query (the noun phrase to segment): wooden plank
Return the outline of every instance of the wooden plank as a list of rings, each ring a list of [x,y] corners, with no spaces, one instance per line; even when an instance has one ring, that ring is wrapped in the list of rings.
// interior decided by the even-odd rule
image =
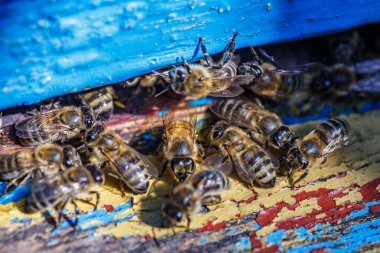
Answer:
[[[190,61],[200,57],[199,50],[195,50],[199,36],[204,36],[206,43],[211,54],[222,51],[230,35],[235,31],[240,33],[237,42],[238,48],[304,38],[333,32],[380,20],[380,2],[375,0],[334,0],[323,2],[315,0],[307,1],[293,1],[275,0],[269,1],[247,0],[209,1],[197,0],[168,2],[163,0],[147,1],[148,0],[123,2],[115,1],[88,1],[79,3],[73,0],[63,1],[50,1],[46,0],[30,1],[21,0],[17,1],[0,1],[0,53],[0,109],[23,104],[32,104],[47,98],[102,85],[118,82],[163,67],[178,63],[182,55]]]

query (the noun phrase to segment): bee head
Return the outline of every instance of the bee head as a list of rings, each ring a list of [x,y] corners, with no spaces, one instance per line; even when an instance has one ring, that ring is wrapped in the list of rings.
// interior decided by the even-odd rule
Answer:
[[[195,163],[193,159],[188,157],[186,158],[175,158],[171,160],[170,165],[171,168],[177,179],[181,182],[185,181],[190,175],[192,175],[195,169]]]
[[[168,74],[170,82],[170,86],[174,93],[179,94],[183,94],[184,92],[183,87],[184,89],[184,83],[187,78],[188,74],[187,70],[181,66],[170,71],[169,72]]]
[[[289,171],[302,170],[306,169],[308,167],[309,163],[308,159],[305,156],[298,148],[292,148],[288,153],[285,160],[285,165],[286,167]]]
[[[86,128],[90,128],[95,122],[95,117],[94,112],[92,108],[87,106],[85,106],[83,107],[84,117],[84,123],[86,127]]]
[[[81,166],[81,161],[78,153],[74,147],[70,145],[66,145],[63,150],[64,160],[63,158],[63,163],[66,168],[68,168],[74,166]]]
[[[334,69],[331,74],[331,85],[335,88],[333,89],[341,90],[345,90],[349,84],[353,83],[355,80],[355,74],[346,67],[344,65],[338,64]]]
[[[294,143],[299,140],[299,137],[287,127],[286,126],[282,126],[276,131],[275,131],[271,137],[271,140],[274,146],[279,149],[285,150],[289,150]]]
[[[173,205],[168,202],[162,206],[162,214],[166,225],[170,227],[174,226],[181,221],[183,217],[183,213],[182,212],[179,208],[174,205]]]
[[[242,63],[238,68],[238,73],[241,75],[252,75],[256,77],[255,79],[260,79],[260,78],[262,75],[262,70],[257,64],[253,63]]]
[[[91,143],[95,141],[98,137],[105,129],[105,127],[101,125],[98,124],[91,128],[86,134],[85,139],[86,137],[86,142]]]
[[[346,40],[339,40],[332,45],[332,52],[334,57],[336,61],[341,62],[349,62],[354,54],[354,47],[350,41]]]
[[[211,141],[216,141],[216,142],[224,135],[226,128],[227,130],[228,125],[229,124],[225,121],[218,121],[212,128],[210,132],[209,137]]]

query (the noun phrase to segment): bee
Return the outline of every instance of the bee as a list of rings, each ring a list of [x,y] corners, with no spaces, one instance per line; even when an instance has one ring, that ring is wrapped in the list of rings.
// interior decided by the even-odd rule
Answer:
[[[249,85],[251,91],[260,96],[265,97],[278,102],[287,101],[292,96],[305,91],[309,91],[309,84],[314,77],[318,75],[322,64],[318,63],[312,63],[298,66],[294,69],[290,70],[279,69],[275,60],[272,56],[269,56],[262,48],[249,47],[254,57],[254,61],[244,62],[238,68],[238,75],[244,75],[253,76],[255,77]]]
[[[148,94],[148,97],[153,97],[156,93],[156,89],[155,85],[161,82],[163,80],[162,79],[159,75],[155,74],[148,74],[137,77],[133,78],[134,79],[124,81],[119,84],[124,88],[131,87],[136,87],[136,89],[133,93],[136,95],[138,95],[144,92]]]
[[[256,103],[237,98],[228,98],[230,99],[219,100],[210,105],[210,110],[219,117],[233,124],[252,130],[250,133],[252,138],[261,145],[268,146],[277,150],[287,151],[299,137],[292,131],[288,127],[284,125],[278,115],[264,108],[262,104],[258,101]]]
[[[176,113],[173,111],[163,116],[164,132],[162,136],[163,142],[163,153],[167,161],[164,166],[162,174],[168,165],[169,165],[176,178],[181,182],[187,179],[191,175],[193,174],[196,168],[196,161],[199,161],[201,156],[203,155],[203,148],[197,143],[196,126],[196,118],[188,118],[180,119],[176,117]]]
[[[176,225],[186,218],[188,223],[187,226],[189,228],[192,216],[196,213],[200,211],[202,206],[207,205],[214,205],[221,202],[222,198],[221,194],[231,187],[227,176],[232,169],[232,163],[221,158],[223,158],[220,154],[215,154],[206,159],[204,164],[206,169],[195,174],[187,181],[176,186],[162,207],[162,213],[164,218],[165,224],[171,227]]]
[[[58,173],[61,167],[64,158],[63,149],[61,146],[54,144],[45,144],[32,148],[23,149],[7,155],[0,155],[0,179],[6,181],[11,181],[8,185],[4,193],[5,194],[9,193],[18,185],[26,181],[31,177],[37,177],[43,175],[52,175]]]
[[[108,164],[117,177],[131,190],[135,193],[146,193],[149,187],[149,177],[158,178],[158,172],[156,168],[149,160],[145,158],[137,151],[128,145],[126,143],[117,133],[108,129],[101,125],[96,125],[86,133],[86,144],[92,154],[92,163],[104,164]]]
[[[104,87],[79,94],[77,95],[78,99],[80,99],[90,107],[93,111],[97,120],[102,120],[100,121],[108,120],[111,116],[113,112],[114,108],[113,100],[115,97],[115,93],[114,89],[110,86],[106,87]]]
[[[62,215],[74,228],[77,225],[78,219],[73,224],[69,218],[62,212],[66,205],[70,201],[74,205],[76,214],[79,214],[78,207],[74,199],[84,200],[92,194],[96,194],[96,202],[93,209],[97,209],[99,198],[99,193],[95,190],[104,183],[104,176],[98,167],[94,165],[89,165],[85,167],[72,167],[62,173],[47,177],[37,179],[32,182],[30,191],[26,198],[25,213],[45,212],[51,209],[53,210],[59,206],[60,206],[58,221],[56,224],[60,222]]]
[[[264,149],[258,144],[250,139],[244,131],[238,127],[232,126],[225,121],[218,121],[211,130],[209,136],[210,141],[212,146],[217,146],[223,155],[230,157],[236,171],[239,176],[244,182],[248,183],[252,190],[255,183],[262,187],[267,188],[274,187],[276,180],[276,170],[279,166],[278,161],[271,156],[271,154]]]
[[[335,62],[346,63],[350,62],[354,60],[359,57],[364,47],[364,43],[357,30],[344,33],[329,37],[328,42],[329,50],[332,57]]]
[[[52,142],[64,142],[74,138],[83,133],[92,126],[95,120],[92,108],[86,107],[85,106],[81,107],[68,106],[61,109],[51,111],[30,117],[20,121],[15,124],[15,134],[19,143],[25,146],[34,146],[45,143]]]
[[[323,157],[349,144],[350,136],[350,124],[345,120],[337,118],[333,118],[321,123],[313,130],[303,138],[295,142],[295,147],[289,150],[285,157],[280,158],[280,161],[288,176],[293,186],[301,180],[306,177],[309,172],[308,168],[309,162],[305,162],[304,157],[306,157],[309,161],[313,161],[317,158]],[[292,177],[295,171],[301,171],[305,171],[295,182]]]
[[[207,50],[203,42],[203,38],[199,38],[199,43],[204,55],[203,59],[200,64],[189,64],[184,60],[182,66],[176,67],[168,72],[168,76],[158,73],[157,74],[163,77],[169,84],[168,88],[155,96],[157,96],[168,90],[170,88],[174,93],[193,98],[201,98],[206,96],[227,97],[234,97],[243,93],[245,91],[239,86],[241,85],[250,83],[254,77],[250,76],[237,75],[237,65],[234,61],[235,39],[237,35],[236,32],[225,48],[222,59],[218,62],[214,62],[211,56],[208,55]]]

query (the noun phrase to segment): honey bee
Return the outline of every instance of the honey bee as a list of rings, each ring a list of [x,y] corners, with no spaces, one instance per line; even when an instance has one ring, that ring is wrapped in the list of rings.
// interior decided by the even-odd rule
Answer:
[[[85,106],[81,107],[68,106],[61,109],[54,110],[25,119],[20,121],[15,124],[15,134],[19,143],[26,146],[34,146],[49,142],[62,142],[76,137],[92,126],[95,120],[92,108],[86,107]]]
[[[184,60],[182,66],[176,67],[169,71],[167,76],[159,73],[169,84],[168,88],[155,96],[160,95],[168,89],[171,88],[174,93],[193,98],[201,98],[206,96],[227,97],[234,97],[240,95],[245,91],[239,85],[248,84],[253,80],[254,76],[245,75],[237,75],[237,64],[233,61],[234,55],[236,33],[230,40],[225,48],[222,59],[216,63],[213,61],[212,57],[208,55],[207,50],[201,37],[199,40],[204,57],[200,64],[189,64]]]
[[[299,137],[292,131],[288,127],[284,125],[278,115],[264,108],[259,101],[256,103],[237,98],[230,98],[228,99],[220,100],[210,105],[210,109],[215,115],[233,124],[252,130],[250,133],[252,138],[261,145],[268,146],[277,150],[287,151]]]
[[[248,85],[251,91],[260,96],[262,96],[278,102],[287,101],[290,97],[292,95],[298,94],[305,91],[309,91],[311,80],[320,73],[321,65],[320,63],[312,63],[298,66],[294,69],[290,70],[279,69],[273,57],[268,55],[263,49],[259,48],[249,47],[254,57],[254,61],[244,62],[238,68],[238,74],[243,75],[254,76],[251,83]]]
[[[335,62],[346,63],[350,62],[354,60],[360,56],[361,52],[364,47],[364,43],[357,30],[344,33],[329,37],[328,42],[329,50],[332,57]]]
[[[52,175],[57,173],[61,167],[64,156],[62,147],[55,144],[45,144],[32,148],[23,149],[7,155],[0,155],[0,176],[1,180],[10,181],[4,193],[5,194],[9,193],[18,185],[26,181],[31,177],[36,177],[42,175]]]
[[[163,173],[167,166],[169,165],[176,178],[181,182],[187,179],[191,175],[193,174],[196,168],[196,161],[199,161],[201,156],[203,155],[203,150],[196,140],[197,137],[196,132],[196,118],[190,118],[178,119],[174,111],[163,116],[164,132],[162,136],[163,142],[163,152],[167,162],[165,163]]]
[[[199,211],[203,205],[214,205],[221,202],[222,196],[220,195],[230,187],[230,183],[227,176],[232,169],[232,163],[228,161],[223,161],[221,155],[215,154],[206,159],[205,162],[206,169],[199,172],[194,175],[187,181],[176,186],[162,207],[162,213],[164,218],[165,224],[171,227],[176,225],[186,218],[188,223],[187,226],[189,228],[192,216]]]
[[[158,178],[158,172],[156,168],[149,160],[145,158],[137,151],[128,145],[126,143],[117,133],[108,129],[101,125],[96,125],[86,133],[86,144],[93,156],[91,163],[105,164],[109,164],[111,169],[115,173],[119,180],[123,182],[127,187],[135,193],[146,193],[149,187],[149,177]]]
[[[305,162],[305,157],[310,161],[314,161],[316,158],[323,157],[347,145],[348,145],[350,139],[349,135],[350,131],[350,126],[348,122],[342,119],[337,118],[333,118],[321,123],[313,130],[303,138],[296,141],[293,148],[289,150],[285,157],[281,158],[280,160],[293,186],[301,180],[306,177],[309,172],[308,168],[309,162]],[[303,174],[298,179],[294,181],[292,177],[295,171],[301,171],[304,170]]]
[[[119,84],[124,88],[131,87],[136,87],[136,89],[134,92],[135,96],[136,95],[143,93],[143,92],[148,94],[148,97],[152,97],[156,94],[156,90],[155,85],[159,83],[162,79],[159,75],[155,74],[148,74],[137,77],[133,78],[134,79],[124,81]]]
[[[96,194],[96,202],[93,209],[97,209],[99,198],[99,193],[95,190],[104,183],[104,177],[99,168],[93,165],[89,165],[85,167],[73,167],[59,174],[34,180],[31,185],[31,189],[26,199],[25,211],[28,213],[45,212],[49,210],[53,210],[59,206],[60,206],[58,220],[55,224],[60,223],[62,215],[74,228],[77,225],[78,219],[74,223],[62,212],[69,200],[75,207],[75,213],[79,215],[79,211],[74,199],[84,200],[92,194]]]
[[[97,120],[101,120],[102,121],[106,120],[110,118],[113,112],[114,108],[113,100],[115,97],[115,93],[114,89],[110,86],[106,87],[104,87],[86,92],[79,94],[76,96],[80,99],[90,107],[93,111]]]
[[[210,141],[212,146],[217,146],[224,156],[229,156],[238,175],[244,182],[248,183],[252,190],[255,182],[260,186],[266,188],[274,187],[276,180],[276,170],[279,166],[278,161],[273,158],[270,154],[258,144],[250,139],[244,131],[238,127],[232,126],[224,121],[218,121],[211,130],[209,136]]]

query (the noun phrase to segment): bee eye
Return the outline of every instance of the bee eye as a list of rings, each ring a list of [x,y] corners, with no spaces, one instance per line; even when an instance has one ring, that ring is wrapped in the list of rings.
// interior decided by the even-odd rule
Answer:
[[[173,70],[169,71],[168,75],[170,79],[174,79],[174,75],[175,75]]]
[[[217,140],[215,139],[219,139],[222,135],[223,134],[223,130],[221,129],[215,129],[215,130],[212,134],[212,139]]]

